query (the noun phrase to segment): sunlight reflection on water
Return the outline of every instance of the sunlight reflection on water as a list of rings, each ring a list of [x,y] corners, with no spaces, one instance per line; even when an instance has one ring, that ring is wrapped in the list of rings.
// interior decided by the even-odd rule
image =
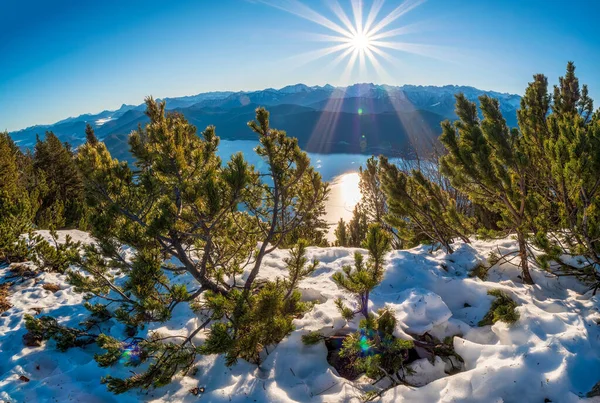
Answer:
[[[326,220],[331,225],[329,229],[328,240],[331,241],[335,239],[334,232],[337,223],[341,217],[347,222],[351,219],[353,210],[356,204],[360,201],[361,195],[359,187],[359,175],[357,171],[336,176],[331,182],[331,191],[326,210]]]

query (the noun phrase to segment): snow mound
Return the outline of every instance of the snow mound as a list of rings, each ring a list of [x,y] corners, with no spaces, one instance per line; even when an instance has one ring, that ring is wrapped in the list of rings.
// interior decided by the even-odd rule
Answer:
[[[474,241],[472,245],[456,244],[454,254],[448,255],[425,246],[390,253],[384,281],[371,293],[371,311],[386,307],[394,311],[398,320],[396,336],[407,338],[427,333],[439,339],[452,336],[455,350],[463,359],[465,371],[452,375],[447,363],[438,358],[432,361],[421,359],[409,364],[413,372],[406,380],[415,387],[400,386],[386,392],[380,400],[384,402],[560,402],[600,401],[583,397],[600,379],[600,300],[574,279],[556,278],[534,268],[535,286],[525,286],[519,281],[519,269],[505,263],[489,271],[487,282],[468,276],[471,270],[493,252],[505,253],[516,250],[516,242],[509,238],[492,242]],[[100,350],[93,345],[60,353],[52,341],[41,347],[25,347],[21,338],[26,332],[23,320],[24,314],[54,316],[64,325],[75,326],[86,318],[87,312],[82,306],[83,299],[66,282],[65,276],[46,272],[22,281],[13,278],[9,299],[12,307],[0,315],[0,402],[193,402],[360,402],[365,384],[351,382],[341,377],[328,363],[326,345],[304,346],[301,336],[314,329],[328,335],[357,328],[359,318],[347,324],[333,304],[336,297],[355,305],[351,296],[337,288],[330,276],[353,263],[353,254],[365,250],[345,248],[309,248],[308,257],[321,261],[315,273],[300,284],[303,299],[318,301],[311,311],[294,322],[296,329],[275,348],[271,348],[260,368],[243,361],[228,369],[220,356],[198,356],[196,375],[176,377],[167,387],[145,392],[135,391],[113,396],[100,381],[102,375],[129,376],[131,368],[118,365],[101,369],[92,358]],[[518,303],[519,321],[510,326],[502,323],[483,327],[476,326],[488,310],[493,299],[487,291],[500,288]],[[167,323],[149,325],[147,331],[186,335],[202,322],[189,308],[180,306]],[[284,277],[286,251],[278,250],[266,258],[260,274],[262,278]],[[92,242],[87,233],[68,231],[75,241]],[[115,323],[109,331],[113,336],[124,338],[124,326]],[[11,275],[8,267],[0,267],[0,282],[6,282]],[[202,396],[193,396],[188,390],[197,386],[206,387]],[[42,287],[49,283],[59,285],[58,291],[52,292]],[[192,284],[194,280],[182,274],[180,280]],[[195,341],[200,344],[206,336],[200,332]],[[128,249],[122,252],[128,257],[134,252]],[[68,232],[59,233],[61,241]]]
[[[412,288],[399,294],[397,300],[401,300],[401,303],[386,303],[385,307],[394,313],[398,322],[395,336],[399,337],[403,337],[404,333],[416,334],[420,335],[431,331],[433,327],[445,323],[453,315],[440,296],[430,291],[416,288]]]

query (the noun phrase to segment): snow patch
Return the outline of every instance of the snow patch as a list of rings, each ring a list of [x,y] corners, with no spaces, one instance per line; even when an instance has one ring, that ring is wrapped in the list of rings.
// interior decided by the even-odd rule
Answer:
[[[455,350],[464,359],[465,371],[452,375],[448,363],[440,359],[415,361],[409,365],[415,372],[406,379],[416,387],[398,386],[382,395],[382,402],[545,402],[579,402],[600,378],[600,300],[574,279],[555,278],[536,268],[531,268],[536,286],[525,286],[518,280],[518,270],[507,263],[493,268],[487,281],[469,277],[469,272],[492,252],[516,249],[515,240],[507,239],[495,241],[474,241],[472,245],[454,244],[456,252],[449,256],[425,246],[390,253],[383,282],[371,294],[371,310],[387,307],[395,312],[398,320],[397,335],[408,338],[426,332],[439,339],[452,336]],[[176,377],[169,386],[146,392],[132,391],[119,395],[110,394],[99,380],[104,375],[129,376],[131,368],[118,365],[108,368],[100,368],[92,358],[99,350],[94,344],[60,353],[51,341],[40,347],[25,347],[21,338],[26,332],[23,320],[24,314],[55,316],[62,325],[76,326],[88,316],[82,305],[83,298],[68,285],[63,274],[41,273],[35,278],[15,283],[9,288],[11,308],[0,316],[0,400],[11,402],[49,402],[60,401],[103,402],[174,402],[193,401],[218,402],[360,402],[361,385],[342,379],[327,361],[327,349],[323,343],[312,346],[302,345],[301,336],[314,329],[326,335],[355,330],[360,317],[347,324],[334,305],[335,298],[343,298],[347,304],[355,304],[354,298],[336,287],[330,277],[345,265],[352,265],[354,252],[365,250],[346,248],[308,248],[308,258],[321,261],[315,273],[299,285],[304,299],[315,299],[319,302],[305,316],[294,321],[295,330],[270,352],[260,368],[243,361],[230,368],[225,366],[223,356],[197,356],[197,375]],[[477,323],[487,312],[493,299],[486,292],[497,287],[519,302],[520,320],[513,325],[497,324],[478,328]],[[203,321],[187,307],[179,305],[167,323],[149,325],[144,332],[157,331],[170,335],[187,335]],[[265,258],[260,278],[284,277],[287,251],[277,250]],[[78,231],[59,231],[60,241],[69,233],[75,241],[92,242],[88,234]],[[124,326],[112,323],[109,330],[112,336],[124,338]],[[201,397],[192,396],[188,390],[197,386],[207,388]],[[42,288],[45,283],[59,284],[60,291],[53,293]],[[10,275],[9,267],[0,267],[0,282]],[[195,284],[190,276],[184,274],[177,278],[189,285]],[[135,251],[125,247],[121,253],[128,259]],[[198,344],[207,336],[201,332],[194,341]],[[20,375],[29,378],[29,382],[20,381]]]

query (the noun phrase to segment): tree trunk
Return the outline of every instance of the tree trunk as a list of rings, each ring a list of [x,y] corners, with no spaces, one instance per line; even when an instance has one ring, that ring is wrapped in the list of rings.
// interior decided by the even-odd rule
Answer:
[[[527,255],[527,247],[524,234],[520,230],[517,233],[518,236],[519,254],[521,261],[521,265],[523,282],[530,285],[535,284],[530,274],[529,269]]]
[[[366,320],[367,318],[368,320],[369,311],[368,313],[369,295],[369,291],[368,291],[361,297],[362,299],[362,313]]]

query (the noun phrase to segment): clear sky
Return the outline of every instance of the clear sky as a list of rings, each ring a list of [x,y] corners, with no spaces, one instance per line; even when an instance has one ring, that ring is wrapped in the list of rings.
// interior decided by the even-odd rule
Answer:
[[[385,26],[380,33],[407,28],[403,35],[386,38],[380,41],[411,43],[400,47],[411,52],[382,47],[392,59],[388,60],[373,53],[381,66],[379,73],[368,61],[363,71],[358,65],[345,75],[348,58],[334,65],[338,53],[311,60],[318,50],[340,43],[316,40],[318,35],[340,35],[311,20],[321,15],[340,25],[344,25],[332,10],[335,0],[302,0],[315,14],[310,15],[293,0],[190,0],[160,1],[3,0],[0,9],[0,129],[14,130],[37,124],[51,123],[67,117],[119,107],[122,103],[141,104],[144,96],[173,97],[217,90],[253,90],[298,83],[343,85],[358,82],[435,85],[455,84],[521,94],[534,73],[545,73],[554,84],[570,59],[575,61],[581,81],[589,84],[592,96],[600,97],[600,36],[597,30],[600,0],[504,0],[500,1],[450,0],[408,1],[417,6]],[[404,2],[398,0],[386,0],[380,10],[373,27]],[[350,0],[337,0],[350,19],[354,21]],[[374,1],[363,0],[363,22]]]

